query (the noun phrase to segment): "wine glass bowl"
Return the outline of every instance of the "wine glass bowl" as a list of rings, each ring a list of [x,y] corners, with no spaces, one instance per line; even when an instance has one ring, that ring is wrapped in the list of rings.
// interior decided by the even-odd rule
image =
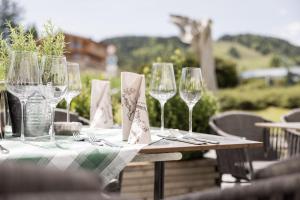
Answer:
[[[180,96],[182,99],[187,105],[189,109],[189,131],[191,134],[192,130],[192,111],[195,104],[200,100],[203,90],[203,83],[201,69],[199,68],[187,67],[182,69],[182,73],[179,86],[179,90]]]
[[[154,63],[152,67],[151,77],[150,84],[150,92],[149,92],[151,96],[159,101],[161,106],[161,130],[163,133],[164,129],[164,106],[166,102],[176,94],[176,85],[174,72],[172,63]]]
[[[29,98],[36,92],[38,92],[38,87],[40,83],[40,74],[38,62],[38,57],[36,52],[16,51],[11,51],[9,57],[10,55],[10,62],[6,78],[6,87],[8,91],[19,99],[21,104],[21,140],[25,140],[24,127],[24,112],[26,104]]]
[[[6,79],[6,87],[8,91],[17,97],[21,100],[25,100],[32,95],[34,91],[37,91],[37,87],[39,83],[39,69],[37,53],[35,52],[12,51],[10,54],[10,63]]]
[[[67,92],[65,96],[65,99],[67,103],[67,122],[70,122],[70,113],[69,115],[70,109],[70,104],[73,98],[74,98],[80,94],[82,88],[80,76],[80,72],[79,65],[78,63],[73,63],[69,62],[67,63],[68,75],[68,87]]]
[[[41,66],[42,70],[41,79],[41,92],[46,99],[51,103],[49,104],[56,104],[60,102],[63,98],[67,90],[68,81],[67,72],[67,65],[66,58],[63,56],[43,56],[42,58],[42,62]]]

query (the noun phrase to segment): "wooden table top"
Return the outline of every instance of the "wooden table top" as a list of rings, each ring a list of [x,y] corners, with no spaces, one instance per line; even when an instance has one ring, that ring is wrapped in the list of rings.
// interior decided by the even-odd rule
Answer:
[[[263,123],[255,123],[255,125],[259,127],[272,128],[278,128],[295,129],[300,130],[300,123],[298,122],[267,122]]]
[[[210,140],[214,140],[219,142],[219,144],[209,144],[197,145],[180,142],[176,141],[172,141],[163,139],[155,143],[145,147],[141,149],[140,153],[148,154],[167,153],[177,152],[200,151],[210,150],[217,149],[225,149],[246,148],[258,148],[263,146],[262,142],[258,142],[249,140],[230,137],[226,137],[214,135],[206,134],[200,134],[200,133],[196,135],[202,138]]]

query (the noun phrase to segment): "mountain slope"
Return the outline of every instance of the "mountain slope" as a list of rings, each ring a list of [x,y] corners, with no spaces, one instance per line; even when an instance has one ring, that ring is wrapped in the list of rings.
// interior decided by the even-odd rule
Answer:
[[[300,54],[300,47],[292,44],[282,39],[271,37],[258,35],[250,34],[241,34],[237,35],[225,35],[219,39],[219,41],[223,41],[236,42],[245,46],[249,48],[254,49],[259,52],[265,55],[270,53],[274,53],[284,55],[288,57],[292,57],[299,56]]]
[[[214,55],[221,58],[234,61],[237,65],[239,71],[242,71],[250,69],[261,68],[265,68],[270,66],[271,59],[273,58],[273,54],[264,55],[259,52],[254,50],[250,48],[248,48],[236,42],[222,41],[218,41],[214,43]],[[233,56],[235,55],[231,53],[233,49],[237,52],[238,56]]]
[[[285,59],[290,64],[300,63],[300,47],[291,44],[284,40],[270,37],[248,34],[238,35],[234,36],[228,35],[221,37],[218,41],[214,42],[214,55],[223,59],[231,60],[237,63],[238,69],[240,71],[249,69],[270,67],[271,62],[274,56]],[[180,49],[184,52],[188,52],[189,46],[181,42],[178,37],[149,37],[127,36],[125,37],[119,37],[107,39],[101,42],[103,42],[116,45],[117,49],[118,49],[117,54],[119,58],[119,66],[124,69],[136,69],[142,66],[156,61],[159,56],[165,62],[173,54],[176,49]]]

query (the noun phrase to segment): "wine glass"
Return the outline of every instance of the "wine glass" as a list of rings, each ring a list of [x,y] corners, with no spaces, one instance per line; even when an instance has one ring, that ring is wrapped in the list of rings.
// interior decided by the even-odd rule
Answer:
[[[34,95],[35,92],[38,92],[38,86],[40,82],[40,77],[38,61],[38,57],[36,52],[12,51],[10,54],[10,63],[6,79],[6,86],[8,91],[19,99],[21,104],[21,140],[23,141],[25,140],[24,127],[24,113],[26,104],[30,96]]]
[[[173,63],[154,63],[152,67],[151,79],[150,84],[150,94],[151,96],[159,101],[161,106],[161,132],[164,132],[164,106],[166,102],[176,94],[176,85],[173,67]]]
[[[189,111],[189,133],[192,133],[192,113],[194,105],[200,100],[203,88],[202,79],[201,69],[199,68],[187,67],[182,69],[182,73],[179,86],[180,96],[185,103],[187,104]]]
[[[41,66],[42,70],[41,77],[41,87],[40,91],[41,93],[44,97],[49,105],[51,109],[51,125],[49,135],[50,133],[50,139],[51,141],[55,141],[55,134],[53,125],[54,123],[55,109],[58,103],[63,99],[65,94],[66,94],[68,85],[68,80],[67,65],[66,58],[63,56],[43,56],[42,58],[42,62]]]
[[[81,84],[80,74],[79,65],[78,63],[73,63],[69,62],[67,63],[68,75],[68,87],[67,92],[65,96],[65,99],[67,103],[67,122],[70,122],[70,112],[69,114],[70,108],[70,104],[73,98],[74,98],[79,95],[82,87]]]

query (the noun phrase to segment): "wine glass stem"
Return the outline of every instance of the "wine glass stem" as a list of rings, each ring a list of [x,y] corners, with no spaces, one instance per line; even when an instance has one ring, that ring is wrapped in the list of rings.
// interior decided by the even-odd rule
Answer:
[[[50,136],[50,141],[55,141],[55,137],[54,124],[55,111],[55,107],[57,106],[54,105],[49,106],[51,107],[51,121]]]
[[[165,101],[160,101],[161,109],[161,132],[165,131],[164,130],[164,109]]]
[[[20,132],[21,141],[25,141],[24,127],[24,123],[25,119],[24,118],[24,114],[26,106],[26,100],[20,100],[21,106],[21,134]]]
[[[67,103],[67,122],[70,122],[70,104],[72,102],[68,100]]]
[[[189,133],[192,133],[192,116],[193,106],[189,106]]]
[[[0,91],[0,137],[2,141],[4,139],[4,135],[6,122],[6,116],[5,112],[6,114],[5,103],[5,91]]]

